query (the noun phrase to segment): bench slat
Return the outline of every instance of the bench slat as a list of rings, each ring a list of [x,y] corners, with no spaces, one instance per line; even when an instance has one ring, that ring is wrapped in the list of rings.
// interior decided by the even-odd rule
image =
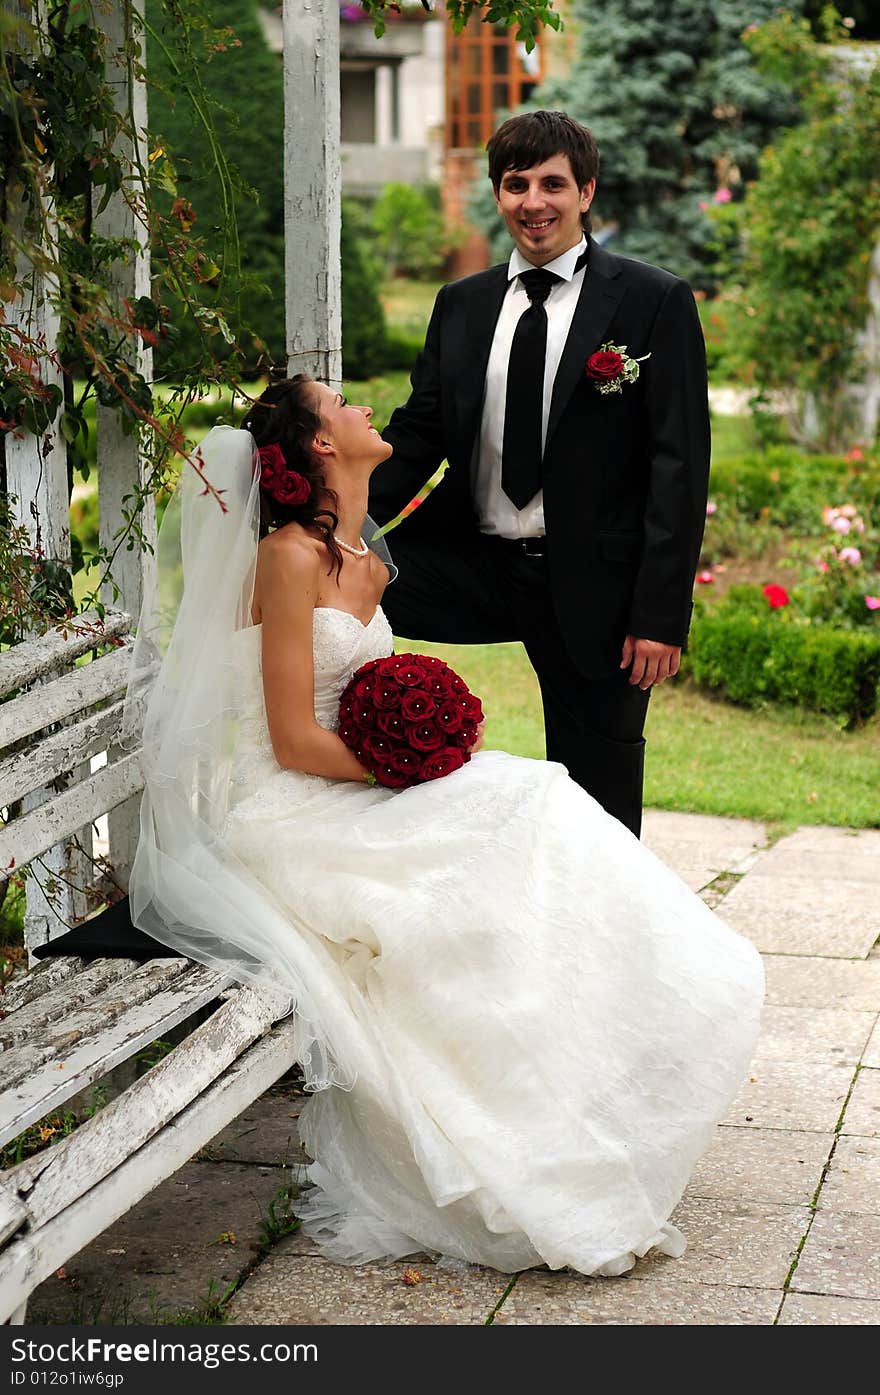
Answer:
[[[79,971],[84,961],[76,955],[50,957],[41,961],[28,971],[21,974],[8,983],[0,995],[0,1013],[7,1016],[51,990],[59,983]]]
[[[69,1098],[105,1075],[113,1068],[212,1001],[230,980],[200,965],[191,965],[186,960],[170,961],[153,961],[132,975],[132,979],[148,970],[164,971],[171,977],[173,968],[179,968],[168,987],[148,997],[118,1014],[110,1026],[106,1028],[95,1018],[93,1035],[83,1035],[66,1049],[60,1044],[55,1058],[45,1058],[22,1077],[18,1069],[27,1048],[16,1048],[3,1058],[5,1076],[7,1059],[16,1067],[17,1082],[5,1091],[8,1113],[0,1124],[0,1144],[6,1143],[39,1119],[54,1112]]]
[[[172,1174],[290,1068],[296,1060],[297,1025],[288,1018],[253,1046],[204,1094],[102,1182],[84,1193],[78,1201],[39,1230],[14,1237],[0,1254],[0,1323],[19,1310],[34,1288],[136,1204],[161,1181]]]
[[[36,742],[0,763],[0,807],[9,805],[29,793],[43,788],[59,775],[68,773],[100,751],[104,751],[116,741],[121,730],[125,703],[121,700],[101,711],[90,713],[86,718]]]
[[[16,1167],[12,1176],[18,1192],[25,1198],[32,1225],[44,1225],[119,1166],[206,1090],[254,1041],[265,1035],[282,1009],[278,993],[248,987],[239,992],[118,1099],[84,1123],[64,1141]]]
[[[27,814],[14,820],[0,831],[0,867],[23,866],[142,789],[143,781],[138,752],[131,752],[112,764],[98,770],[87,779]]]
[[[44,635],[14,646],[0,656],[0,696],[13,692],[26,685],[66,667],[83,654],[117,636],[127,633],[133,621],[125,612],[108,608],[102,621],[95,610],[87,612],[65,623],[65,628],[53,628]]]
[[[183,974],[191,961],[180,958],[155,960],[139,967],[131,958],[118,961],[129,971],[126,977],[109,983],[89,1001],[57,1021],[48,1022],[38,1036],[6,1051],[1,1059],[5,1089],[13,1087],[46,1062],[63,1063],[67,1070],[67,1058],[74,1047],[112,1028],[115,1021],[147,1001]]]
[[[0,1022],[0,1051],[7,1051],[14,1046],[24,1044],[29,1036],[43,1028],[49,1023],[65,1017],[78,1007],[101,993],[112,984],[130,974],[134,960],[106,958],[96,960],[73,977],[67,977],[53,990],[45,993]],[[0,1070],[7,1063],[8,1055],[0,1064]]]
[[[18,1231],[28,1218],[28,1212],[16,1193],[13,1185],[7,1185],[5,1181],[0,1183],[0,1253],[5,1242]]]
[[[98,702],[123,690],[127,683],[130,664],[130,649],[126,647],[114,651],[45,684],[36,693],[28,691],[0,706],[0,749],[5,747],[73,714],[86,710]]]

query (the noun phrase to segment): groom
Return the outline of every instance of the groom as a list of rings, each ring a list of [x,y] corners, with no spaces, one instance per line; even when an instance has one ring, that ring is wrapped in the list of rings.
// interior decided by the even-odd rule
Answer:
[[[445,459],[449,467],[440,484],[393,535],[393,556],[401,572],[382,602],[396,635],[427,642],[476,643],[521,640],[540,682],[548,759],[561,762],[577,782],[637,835],[640,831],[644,757],[643,729],[651,688],[677,672],[689,625],[692,589],[705,519],[709,460],[709,426],[704,343],[692,293],[685,282],[660,269],[608,253],[590,237],[589,209],[596,189],[599,157],[591,132],[563,113],[536,110],[507,120],[488,142],[489,172],[497,205],[515,245],[509,262],[440,289],[406,404],[394,411],[384,435],[395,451],[375,474],[369,512],[382,524],[395,516]]]

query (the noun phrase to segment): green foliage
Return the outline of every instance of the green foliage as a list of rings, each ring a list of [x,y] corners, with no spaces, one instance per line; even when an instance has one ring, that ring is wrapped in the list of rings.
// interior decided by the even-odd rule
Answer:
[[[293,1233],[300,1228],[301,1223],[294,1213],[293,1207],[301,1192],[300,1186],[292,1182],[281,1187],[274,1198],[269,1202],[266,1215],[261,1218],[258,1236],[258,1248],[261,1254],[265,1254],[283,1238]]]
[[[341,235],[343,370],[346,377],[368,378],[382,369],[385,352],[385,319],[377,288],[381,279],[368,247],[364,233],[366,217],[358,204],[351,200],[344,200]]]
[[[793,620],[786,609],[771,611],[759,588],[731,588],[730,599],[695,617],[690,640],[690,664],[693,677],[701,686],[722,692],[729,700],[755,708],[769,702],[795,705],[832,716],[848,727],[865,721],[876,711],[880,676],[880,637]]]
[[[800,439],[827,450],[841,449],[859,435],[856,401],[849,386],[864,377],[865,367],[859,355],[858,334],[867,319],[870,258],[880,227],[880,64],[860,72],[837,60],[837,69],[814,41],[807,27],[783,15],[752,35],[748,41],[763,70],[797,89],[805,116],[801,124],[781,134],[761,158],[758,178],[737,214],[742,241],[736,333],[742,367],[756,387],[759,399],[780,388],[795,394],[798,405],[791,422]]]
[[[591,128],[597,138],[602,164],[594,211],[602,223],[620,227],[613,249],[666,266],[701,287],[710,287],[715,279],[712,223],[700,208],[716,199],[740,198],[747,182],[755,177],[759,152],[779,126],[794,119],[794,103],[782,83],[761,75],[740,37],[747,26],[765,21],[777,8],[776,0],[607,0],[601,7],[588,0],[574,0],[573,13],[578,22],[579,52],[569,75],[545,81],[528,105],[562,108]],[[792,0],[789,9],[800,9],[800,0]]]
[[[841,503],[852,503],[867,517],[880,517],[880,455],[856,451],[846,455],[811,455],[795,445],[779,446],[713,462],[710,486],[711,499],[718,505],[718,511],[709,521],[709,529],[722,518],[725,510],[735,509],[749,522],[767,519],[778,529],[790,530],[800,536],[823,537],[827,530],[822,511]]]
[[[283,72],[278,56],[269,50],[259,22],[257,0],[214,0],[210,7],[212,30],[201,31],[191,23],[183,44],[174,9],[163,0],[147,0],[147,69],[150,85],[150,124],[155,148],[165,152],[153,165],[154,198],[176,222],[175,244],[197,242],[201,278],[182,317],[177,318],[178,341],[168,348],[160,346],[159,361],[167,375],[178,378],[207,336],[218,358],[230,352],[224,326],[232,340],[243,339],[250,366],[264,355],[281,362],[284,350]],[[160,243],[155,252],[156,269],[165,275],[166,247]],[[181,80],[191,67],[198,66],[198,85]],[[242,267],[237,249],[246,248],[246,265]],[[218,162],[222,162],[224,178],[218,178]]]
[[[524,44],[527,51],[534,49],[542,27],[549,27],[558,30],[562,28],[561,19],[547,0],[444,0],[454,33],[461,33],[473,12],[481,13],[485,23],[517,25],[517,39]],[[390,10],[399,12],[401,7],[392,0],[359,0],[361,7],[374,21],[374,33],[380,38],[386,29],[386,13]],[[427,0],[420,0],[424,10],[432,9]]]
[[[391,182],[384,187],[372,210],[371,223],[376,249],[385,262],[385,270],[388,277],[400,274],[424,278],[440,273],[447,249],[443,218],[436,186],[417,188],[406,184]]]

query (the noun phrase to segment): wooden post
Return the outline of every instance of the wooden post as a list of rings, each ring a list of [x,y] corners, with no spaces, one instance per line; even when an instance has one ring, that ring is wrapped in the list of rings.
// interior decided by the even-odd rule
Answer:
[[[145,173],[148,164],[146,86],[132,74],[126,50],[143,35],[143,0],[133,0],[129,3],[97,8],[96,17],[106,37],[105,65],[108,84],[113,88],[116,108],[134,127],[133,135],[123,131],[116,144],[124,166]],[[134,494],[146,479],[147,463],[143,447],[147,428],[132,436],[122,432],[118,412],[99,405],[97,409],[98,440],[99,534],[102,547],[113,550],[125,525],[123,509],[131,510]],[[139,178],[135,174],[111,200],[94,222],[99,236],[134,240],[138,252],[116,262],[111,271],[112,299],[121,314],[123,300],[133,301],[150,293],[150,262],[146,223],[137,210],[143,203]],[[137,622],[146,585],[151,586],[155,579],[156,511],[154,497],[149,494],[137,521],[149,550],[142,550],[137,537],[131,551],[122,543],[112,563],[112,580],[103,584],[104,603],[121,606]],[[118,806],[108,817],[110,860],[116,880],[125,886],[139,839],[139,795]],[[131,350],[132,367],[148,381],[152,379],[152,351],[141,343]]]
[[[285,118],[284,149],[286,247],[286,324],[288,373],[305,372],[338,389],[341,383],[341,281],[340,254],[341,190],[339,53],[339,14],[337,0],[285,0],[283,14]]]

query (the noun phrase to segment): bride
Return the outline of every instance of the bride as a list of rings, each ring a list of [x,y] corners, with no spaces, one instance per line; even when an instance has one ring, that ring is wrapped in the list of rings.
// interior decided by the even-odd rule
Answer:
[[[159,590],[141,622],[129,696],[132,722],[140,711],[146,784],[131,899],[135,923],[174,949],[245,978],[274,985],[292,1000],[309,1098],[300,1120],[313,1186],[300,1206],[304,1228],[326,1255],[348,1264],[424,1250],[510,1272],[541,1264],[593,1274],[620,1275],[652,1247],[677,1257],[685,1242],[668,1218],[745,1073],[756,1036],[763,988],[759,955],[555,764],[483,750],[446,778],[398,791],[376,786],[335,732],[340,693],[358,667],[394,648],[380,600],[394,567],[374,549],[366,507],[370,473],[391,451],[370,423],[372,411],[303,376],[270,387],[253,407],[242,431],[216,427],[201,445],[200,475],[188,467],[160,534]]]

